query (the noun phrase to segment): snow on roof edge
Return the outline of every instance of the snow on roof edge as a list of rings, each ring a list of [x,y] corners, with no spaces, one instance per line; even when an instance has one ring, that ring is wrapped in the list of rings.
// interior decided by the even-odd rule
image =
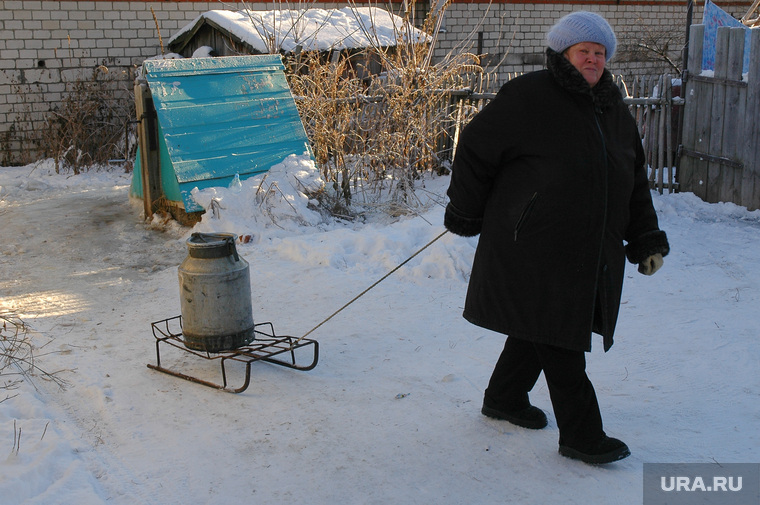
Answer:
[[[255,11],[251,10],[211,10],[200,15],[173,35],[166,44],[170,45],[193,30],[206,20],[233,35],[256,50],[263,53],[270,52],[269,47],[274,42],[278,51],[293,52],[299,45],[304,51],[317,50],[346,49],[370,47],[390,47],[405,41],[420,43],[430,40],[429,35],[405,22],[401,17],[377,7],[346,7],[339,9],[316,9]]]

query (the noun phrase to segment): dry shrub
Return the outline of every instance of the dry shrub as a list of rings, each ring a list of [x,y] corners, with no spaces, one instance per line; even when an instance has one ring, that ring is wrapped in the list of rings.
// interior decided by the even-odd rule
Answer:
[[[128,171],[131,167],[127,160],[133,160],[136,147],[130,121],[135,115],[133,93],[125,85],[131,81],[120,75],[113,75],[105,65],[98,65],[89,78],[81,78],[69,84],[69,92],[56,109],[52,109],[46,121],[43,134],[48,156],[54,158],[56,171],[69,170],[76,174],[93,166],[104,166],[115,160],[124,163]]]
[[[0,377],[2,380],[0,383],[0,389],[6,391],[14,390],[19,386],[22,381],[18,374],[18,361],[27,359],[27,356],[31,356],[31,347],[26,336],[26,327],[20,320],[7,316],[0,316],[0,322],[3,324],[0,327]],[[0,402],[4,401],[14,396],[6,394],[4,398],[0,395]],[[10,369],[9,373],[5,372]]]
[[[7,314],[0,314],[0,397],[0,403],[17,395],[9,393],[17,389],[25,379],[33,385],[32,377],[37,376],[53,382],[61,388],[65,387],[66,383],[60,376],[59,372],[50,373],[42,369],[36,362],[35,347],[32,342],[27,325],[17,317]]]
[[[683,51],[685,40],[685,32],[674,24],[666,25],[653,24],[640,16],[635,21],[638,35],[635,45],[629,46],[627,53],[623,50],[620,58],[625,62],[626,57],[633,61],[658,61],[663,64],[664,71],[680,74],[683,66]]]
[[[288,59],[290,84],[302,119],[311,142],[317,163],[328,186],[322,194],[315,196],[333,213],[347,217],[356,213],[355,205],[366,206],[381,201],[391,203],[394,212],[416,205],[415,185],[423,172],[444,172],[450,155],[449,125],[454,124],[456,107],[448,91],[460,85],[464,76],[483,72],[475,55],[463,53],[435,65],[431,64],[435,40],[431,37],[426,43],[403,43],[391,48],[375,45],[360,51],[333,53],[329,58],[314,52],[301,53]],[[421,29],[429,34],[435,33],[445,6],[427,16]],[[408,29],[412,20],[407,12],[401,25],[396,27],[398,40],[410,40]],[[382,73],[376,74],[371,67],[382,67]],[[367,33],[369,40],[378,39]]]

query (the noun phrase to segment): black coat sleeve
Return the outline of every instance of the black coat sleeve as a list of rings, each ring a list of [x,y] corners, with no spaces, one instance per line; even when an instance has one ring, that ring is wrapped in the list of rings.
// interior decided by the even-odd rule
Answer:
[[[482,217],[468,217],[460,211],[450,202],[445,209],[444,220],[444,225],[447,230],[457,235],[468,237],[477,235],[481,232],[483,220]]]

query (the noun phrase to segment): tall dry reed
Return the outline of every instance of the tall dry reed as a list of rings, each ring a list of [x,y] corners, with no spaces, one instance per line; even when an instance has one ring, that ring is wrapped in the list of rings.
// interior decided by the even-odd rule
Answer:
[[[296,103],[311,142],[317,163],[327,184],[324,193],[319,196],[323,205],[336,214],[351,216],[360,208],[380,202],[390,203],[394,213],[416,205],[415,188],[424,172],[443,172],[450,155],[450,125],[458,108],[452,106],[450,91],[460,86],[464,77],[482,72],[477,56],[465,52],[437,64],[431,64],[436,32],[446,5],[426,16],[421,28],[428,37],[419,43],[411,42],[413,4],[401,17],[403,21],[394,27],[399,45],[385,48],[376,43],[360,50],[334,52],[330,54],[306,52],[287,57],[290,86],[297,99]],[[366,33],[368,40],[378,41],[376,34]]]

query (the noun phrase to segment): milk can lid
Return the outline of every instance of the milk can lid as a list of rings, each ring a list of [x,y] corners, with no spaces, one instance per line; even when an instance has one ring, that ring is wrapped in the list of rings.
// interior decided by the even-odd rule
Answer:
[[[236,250],[235,242],[236,236],[231,233],[203,233],[195,232],[187,241],[189,255],[194,258],[209,259],[220,258],[230,256],[234,256],[236,262],[240,260]]]

